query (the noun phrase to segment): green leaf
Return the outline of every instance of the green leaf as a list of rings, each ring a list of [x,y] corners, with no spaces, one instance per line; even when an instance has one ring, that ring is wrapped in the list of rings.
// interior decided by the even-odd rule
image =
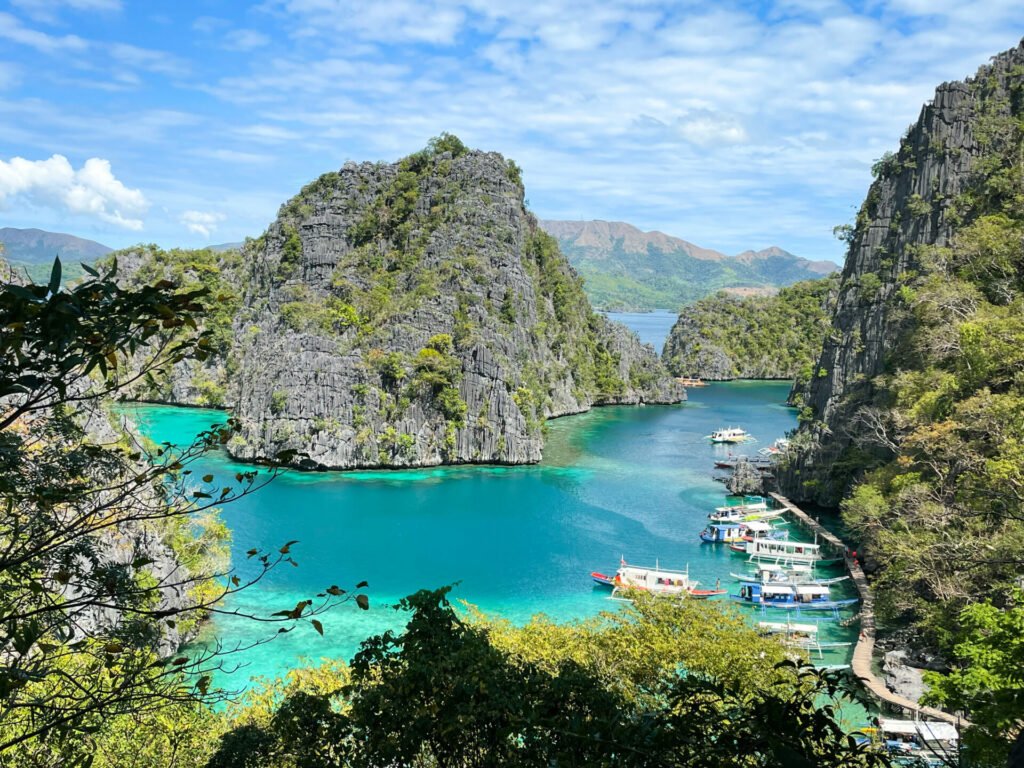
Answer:
[[[323,629],[322,625],[320,621],[316,619],[311,619],[311,623],[315,630],[322,636],[324,635]]]
[[[369,601],[366,595],[361,594],[356,596],[356,601],[358,606],[363,610],[368,610],[369,606]]]
[[[60,288],[62,273],[62,266],[59,257],[55,257],[52,269],[48,287],[50,294],[56,294]]]

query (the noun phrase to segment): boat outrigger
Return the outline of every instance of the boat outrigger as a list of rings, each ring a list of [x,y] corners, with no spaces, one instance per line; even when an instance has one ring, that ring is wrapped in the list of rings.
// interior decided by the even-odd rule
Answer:
[[[818,637],[818,624],[810,624],[786,622],[772,622],[764,621],[758,623],[758,632],[763,635],[777,637],[786,645],[806,651],[817,651],[819,658],[823,658],[823,651],[850,646],[852,642],[840,641],[820,641]]]
[[[756,439],[752,437],[749,433],[740,428],[728,427],[729,428],[719,429],[704,438],[714,443],[727,443],[734,444],[756,442]]]
[[[590,574],[593,581],[604,586],[612,586],[612,599],[628,599],[629,590],[645,591],[658,596],[671,596],[682,597],[686,595],[700,599],[726,594],[728,590],[722,589],[706,590],[698,589],[699,582],[690,579],[688,568],[683,571],[660,568],[656,561],[654,568],[646,567],[630,566],[621,558],[620,566],[612,578],[596,571]]]

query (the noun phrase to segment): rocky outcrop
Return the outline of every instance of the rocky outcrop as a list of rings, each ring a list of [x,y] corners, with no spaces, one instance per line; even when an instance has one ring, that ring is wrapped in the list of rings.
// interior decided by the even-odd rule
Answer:
[[[212,380],[239,420],[240,430],[227,447],[233,458],[252,460],[297,450],[296,465],[309,468],[401,467],[473,462],[519,464],[541,460],[544,420],[606,404],[676,403],[685,398],[684,390],[668,376],[652,347],[640,344],[633,334],[592,311],[576,274],[524,205],[518,169],[495,153],[468,151],[454,137],[443,137],[426,150],[394,164],[350,163],[312,183],[285,205],[265,234],[242,248],[246,268],[236,281],[239,298],[229,350],[197,369],[180,366],[162,386],[159,400],[201,405],[200,392]]]
[[[736,298],[722,293],[702,299],[684,308],[666,340],[662,358],[671,373],[684,377],[698,377],[706,380],[757,379],[807,379],[828,327],[829,311],[835,300],[838,283],[836,276],[803,282],[780,290],[775,296]]]
[[[872,381],[890,365],[898,364],[899,341],[913,319],[899,301],[901,288],[922,266],[920,259],[925,248],[949,243],[955,229],[972,213],[974,176],[1003,140],[998,127],[1020,101],[1024,44],[996,57],[971,80],[942,84],[902,140],[897,154],[884,157],[875,165],[876,176],[850,235],[850,247],[828,336],[819,356],[815,374],[798,393],[808,411],[793,448],[798,449],[779,479],[783,492],[790,498],[834,506],[851,480],[842,459],[856,439],[855,414],[876,395]]]

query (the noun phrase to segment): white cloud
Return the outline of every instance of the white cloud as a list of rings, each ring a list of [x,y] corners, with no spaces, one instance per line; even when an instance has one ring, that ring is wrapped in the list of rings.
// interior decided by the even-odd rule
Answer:
[[[688,141],[702,147],[731,144],[738,144],[747,142],[749,138],[744,126],[735,118],[706,111],[690,114],[680,119],[678,129],[681,136]]]
[[[12,5],[16,6],[34,19],[49,23],[55,23],[57,19],[57,10],[64,6],[77,11],[97,12],[115,12],[121,9],[121,0],[11,0]]]
[[[90,158],[76,172],[66,157],[56,154],[46,160],[32,161],[19,157],[12,158],[9,162],[0,160],[0,207],[7,208],[14,199],[22,199],[32,205],[47,207],[77,215],[92,216],[130,230],[141,230],[143,226],[140,216],[148,209],[149,204],[141,190],[127,188],[113,176],[109,161],[99,158]]]
[[[208,238],[212,232],[216,230],[218,225],[227,218],[224,214],[217,212],[207,212],[192,210],[188,210],[183,212],[179,220],[190,232],[201,235]]]
[[[237,29],[231,31],[225,35],[224,43],[224,47],[229,50],[242,51],[248,51],[270,44],[270,38],[266,35],[258,31],[250,29]]]
[[[19,20],[10,14],[0,12],[0,37],[25,45],[32,47],[44,53],[54,53],[60,51],[82,52],[88,47],[87,42],[76,35],[54,36],[25,27]]]

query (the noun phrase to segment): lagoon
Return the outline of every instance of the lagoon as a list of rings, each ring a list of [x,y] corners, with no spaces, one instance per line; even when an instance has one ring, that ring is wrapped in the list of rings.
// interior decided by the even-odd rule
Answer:
[[[676,406],[608,407],[552,421],[542,464],[522,467],[467,466],[400,471],[332,473],[286,472],[254,495],[224,506],[222,517],[233,533],[232,559],[244,573],[251,547],[275,550],[288,540],[300,540],[292,549],[300,567],[285,566],[237,600],[234,607],[266,613],[287,608],[333,584],[346,588],[366,579],[372,608],[365,612],[346,604],[324,617],[324,638],[307,625],[234,658],[247,666],[219,684],[244,688],[250,675],[277,676],[307,659],[350,657],[368,635],[403,626],[403,617],[388,606],[418,589],[456,584],[452,596],[519,622],[540,611],[560,619],[582,618],[615,607],[589,578],[590,571],[614,572],[621,556],[631,563],[685,568],[706,587],[732,585],[727,573],[742,568],[744,559],[721,545],[704,544],[698,537],[710,509],[724,501],[724,487],[712,480],[712,460],[730,449],[712,445],[703,437],[719,426],[742,425],[766,445],[797,425],[794,411],[784,406],[788,383],[739,381],[690,390],[690,402]],[[156,440],[181,443],[223,416],[219,412],[139,404],[128,409],[143,433]],[[267,635],[269,628],[240,619],[219,618],[212,627],[220,642],[248,644]],[[232,474],[240,467],[222,454],[212,454],[193,467],[197,473]]]

